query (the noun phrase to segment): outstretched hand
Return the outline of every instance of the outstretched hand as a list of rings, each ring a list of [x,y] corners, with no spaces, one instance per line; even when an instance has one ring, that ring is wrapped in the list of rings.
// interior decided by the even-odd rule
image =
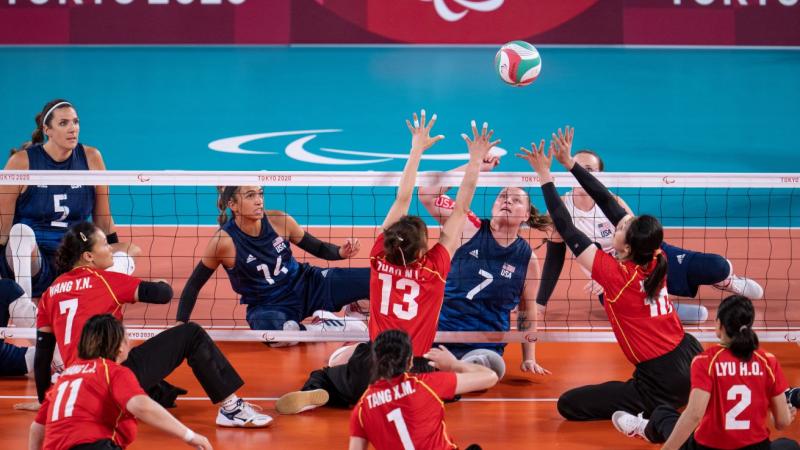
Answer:
[[[538,147],[533,142],[531,145],[531,151],[521,146],[520,151],[516,156],[525,160],[526,160],[539,176],[542,183],[550,182],[550,168],[552,164],[554,143],[551,140],[549,154],[545,154],[544,149],[545,142],[542,138]]]
[[[342,258],[347,259],[352,257],[356,255],[360,250],[360,243],[358,239],[347,239],[343,245],[339,249],[339,253]]]
[[[571,149],[573,141],[574,132],[574,128],[567,125],[563,131],[559,128],[556,133],[552,134],[551,148],[555,151],[551,151],[557,161],[569,171],[574,166],[574,161],[571,155]]]
[[[540,375],[548,375],[553,373],[551,371],[537,364],[535,360],[526,360],[522,362],[520,368],[522,372],[532,373]]]
[[[488,123],[484,121],[480,134],[475,123],[474,119],[471,123],[473,138],[471,139],[465,134],[460,135],[467,144],[467,145],[471,160],[478,159],[485,165],[487,158],[490,149],[501,142],[500,140],[491,141],[494,131],[488,129]]]
[[[412,151],[423,152],[431,147],[440,140],[444,139],[444,135],[438,135],[431,137],[430,132],[437,118],[435,113],[426,124],[426,111],[422,109],[418,118],[416,111],[413,115],[413,123],[407,119],[406,122],[407,126],[412,135]]]

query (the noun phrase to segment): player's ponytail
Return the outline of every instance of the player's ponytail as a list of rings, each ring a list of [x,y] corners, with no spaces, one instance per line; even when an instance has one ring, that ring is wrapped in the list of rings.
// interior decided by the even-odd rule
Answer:
[[[542,231],[546,231],[552,229],[553,223],[550,217],[546,215],[541,214],[532,202],[529,196],[529,216],[525,223],[532,229],[536,229]]]
[[[27,141],[23,143],[18,147],[10,149],[10,153],[9,156],[12,156],[16,153],[26,150],[32,146],[34,142],[30,141]]]
[[[55,255],[55,261],[58,274],[62,274],[72,270],[80,259],[83,253],[91,250],[95,243],[98,228],[93,224],[89,222],[81,222],[69,228],[63,237]]]
[[[390,379],[407,371],[410,367],[412,355],[412,348],[409,336],[404,331],[398,330],[387,330],[378,335],[373,344],[373,357],[375,361],[374,368],[373,380],[384,379]]]
[[[125,331],[122,323],[113,316],[109,314],[92,316],[85,324],[82,330],[78,346],[78,356],[80,359],[87,360],[98,358],[103,358],[115,361],[120,352],[120,348],[125,338]]]
[[[219,210],[218,222],[221,228],[228,220],[227,212],[228,204],[234,197],[239,188],[238,186],[217,186],[218,194],[218,199],[217,206]],[[235,214],[231,211],[232,218],[235,218]]]
[[[70,107],[74,107],[66,100],[62,99],[54,99],[43,106],[42,111],[35,116],[36,127],[32,133],[31,138],[31,142],[34,144],[38,144],[43,143],[45,139],[44,129],[44,125],[51,126],[54,110]]]
[[[729,348],[736,357],[746,361],[750,360],[754,351],[758,348],[759,344],[758,338],[752,327],[755,315],[754,308],[750,299],[740,295],[730,295],[721,302],[716,316],[730,340]]]
[[[654,259],[657,263],[644,281],[644,288],[648,302],[654,302],[658,297],[660,291],[664,285],[667,269],[667,261],[660,249],[663,239],[663,227],[655,217],[648,215],[641,215],[631,221],[626,232],[626,241],[630,248],[630,259],[639,266],[648,267]]]
[[[420,217],[407,215],[402,217],[396,222],[384,230],[384,252],[386,256],[386,260],[395,265],[404,266],[413,263],[427,247],[427,226]]]

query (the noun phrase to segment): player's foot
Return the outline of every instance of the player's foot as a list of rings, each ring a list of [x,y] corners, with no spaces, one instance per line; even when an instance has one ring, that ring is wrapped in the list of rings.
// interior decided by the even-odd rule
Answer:
[[[288,347],[298,345],[298,342],[294,341],[279,341],[275,342],[265,342],[269,347],[276,348]],[[298,322],[292,320],[288,320],[283,325],[283,331],[300,331],[300,326]]]
[[[329,396],[328,392],[322,389],[318,389],[307,391],[297,391],[288,393],[282,396],[277,400],[276,409],[280,414],[296,414],[317,408],[326,404],[329,400]]]
[[[364,321],[368,320],[369,314],[369,300],[360,300],[351,303],[345,306],[341,309],[341,313],[348,319],[359,320]]]
[[[232,409],[228,410],[224,408],[220,408],[216,419],[217,426],[232,427],[259,428],[268,426],[274,420],[268,415],[257,412],[255,405],[245,402],[242,398],[238,400]]]
[[[643,418],[643,414],[634,415],[623,411],[616,411],[612,416],[612,423],[617,430],[629,437],[636,437],[648,441],[645,435],[645,428],[649,421]]]
[[[367,331],[367,325],[361,320],[348,319],[347,317],[340,317],[331,312],[322,310],[319,310],[314,312],[312,316],[313,318],[311,323],[306,325],[307,330],[316,331]]]
[[[763,287],[753,280],[748,278],[735,275],[732,275],[725,280],[719,283],[713,285],[715,288],[747,297],[752,300],[762,299],[764,292]]]

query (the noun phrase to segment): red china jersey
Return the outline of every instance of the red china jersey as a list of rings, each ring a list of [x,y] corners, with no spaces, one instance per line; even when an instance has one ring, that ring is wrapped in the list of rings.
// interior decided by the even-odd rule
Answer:
[[[771,398],[782,394],[789,387],[775,355],[756,349],[750,361],[743,361],[738,358],[728,349],[719,345],[715,345],[694,358],[691,368],[691,384],[693,389],[700,389],[711,394],[706,411],[695,433],[695,440],[703,446],[722,449],[732,449],[745,447],[768,439],[769,433],[767,418]]]
[[[401,329],[410,335],[414,356],[422,356],[430,349],[435,338],[439,316],[443,301],[446,277],[450,269],[451,258],[446,248],[437,242],[421,259],[407,266],[399,266],[386,261],[383,249],[384,237],[382,233],[376,240],[370,254],[370,310],[369,329],[370,339],[374,341],[380,332],[392,329]]]
[[[451,450],[457,448],[448,436],[444,420],[444,405],[441,398],[449,399],[454,397],[456,386],[456,374],[447,372],[435,372],[423,374],[404,374],[389,380],[379,380],[369,386],[352,412],[350,424],[350,435],[368,440],[378,450],[403,450],[412,449]]]
[[[66,366],[70,365],[77,357],[77,347],[84,324],[94,315],[103,314],[112,314],[118,319],[122,319],[121,307],[125,303],[133,303],[137,289],[141,280],[127,275],[84,267],[79,267],[58,277],[43,294],[38,305],[36,328],[52,327],[60,353]]]
[[[604,288],[604,306],[616,338],[626,358],[634,364],[653,359],[674,350],[684,337],[684,331],[678,315],[668,297],[666,285],[666,279],[658,297],[651,304],[647,302],[643,282],[655,266],[655,260],[645,269],[630,261],[619,261],[610,255],[598,250],[593,261],[592,278]]]
[[[132,397],[145,394],[131,370],[109,360],[99,358],[91,360],[77,360],[62,373],[57,382],[49,391],[35,419],[36,422],[45,426],[45,437],[43,450],[66,450],[80,444],[90,443],[109,438],[120,447],[125,448],[135,439],[137,427],[135,418],[127,412],[126,407],[128,402]]]

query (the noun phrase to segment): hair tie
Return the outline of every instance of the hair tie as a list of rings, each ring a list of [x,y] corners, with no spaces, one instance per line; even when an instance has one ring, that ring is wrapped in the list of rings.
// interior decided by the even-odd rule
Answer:
[[[739,329],[739,331],[740,333],[745,331],[748,327],[747,325],[742,325]]]
[[[404,242],[404,239],[400,236],[398,234],[397,238],[400,242]]]
[[[87,242],[88,240],[86,236],[83,232],[79,232],[80,238],[81,238],[83,242]]]
[[[47,111],[42,120],[42,127],[44,127],[46,123],[48,118],[53,111],[58,108],[65,105],[72,106],[71,103],[64,101],[57,103],[54,105]]]

